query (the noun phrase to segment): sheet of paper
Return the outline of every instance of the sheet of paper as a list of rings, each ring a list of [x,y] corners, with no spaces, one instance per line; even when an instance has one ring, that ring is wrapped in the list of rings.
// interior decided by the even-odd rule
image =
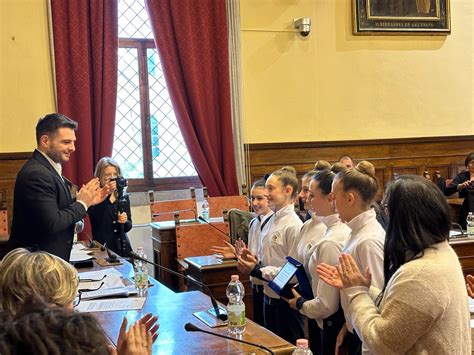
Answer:
[[[84,250],[87,248],[81,243],[76,243],[78,244],[74,244],[72,250],[81,251],[79,250]]]
[[[93,258],[92,256],[88,254],[89,252],[90,251],[78,250],[73,250],[75,249],[71,250],[70,259],[71,262],[88,260]]]
[[[117,297],[124,296],[128,296],[137,292],[134,285],[131,285],[126,287],[122,285],[122,287],[105,289],[101,288],[101,289],[95,291],[85,292],[82,293],[82,300],[93,299],[116,296]]]
[[[97,281],[80,281],[79,286],[78,285],[79,290],[86,289],[95,289],[99,287],[102,283],[104,283],[101,288],[102,289],[107,289],[120,288],[125,286],[125,285],[121,276],[115,275],[107,275],[103,280]],[[100,276],[99,278],[94,278],[94,280],[100,280]],[[84,279],[82,276],[80,278]]]
[[[145,297],[135,297],[131,298],[109,299],[81,301],[75,309],[80,312],[95,312],[112,311],[129,310],[133,310],[142,309],[146,299]]]
[[[104,275],[108,275],[107,276],[106,278],[112,276],[116,276],[120,277],[123,275],[119,271],[112,267],[113,268],[109,268],[91,271],[86,272],[82,272],[78,274],[80,279],[88,279],[97,280],[101,279]]]

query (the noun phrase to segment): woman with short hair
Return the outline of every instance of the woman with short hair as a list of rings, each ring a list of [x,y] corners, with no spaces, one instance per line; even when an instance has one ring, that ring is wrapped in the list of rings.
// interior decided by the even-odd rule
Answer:
[[[78,289],[78,275],[76,270],[73,266],[62,259],[46,252],[31,252],[26,249],[21,248],[17,248],[8,253],[3,259],[0,265],[0,294],[3,310],[13,317],[16,313],[32,295],[39,296],[47,303],[66,307],[72,309],[74,300],[77,295]]]

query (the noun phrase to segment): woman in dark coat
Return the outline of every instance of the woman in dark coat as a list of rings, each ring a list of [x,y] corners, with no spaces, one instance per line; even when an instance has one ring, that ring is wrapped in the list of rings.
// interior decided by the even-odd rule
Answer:
[[[98,161],[95,171],[94,176],[99,178],[101,186],[109,185],[113,192],[101,203],[89,208],[88,213],[91,222],[93,238],[102,244],[106,243],[108,248],[118,254],[126,257],[132,249],[130,242],[126,233],[131,230],[132,226],[129,196],[124,194],[121,202],[118,201],[117,181],[110,181],[121,175],[121,171],[119,165],[112,158],[104,157]],[[123,232],[124,242],[124,253],[122,253],[121,239],[120,236]]]
[[[456,175],[452,182],[446,188],[444,192],[446,196],[452,195],[453,193],[458,192],[459,194],[459,198],[464,198],[463,204],[462,204],[458,223],[465,229],[466,227],[466,218],[469,211],[474,212],[474,207],[473,209],[474,201],[474,152],[470,152],[466,157],[465,162],[466,171],[460,173]]]

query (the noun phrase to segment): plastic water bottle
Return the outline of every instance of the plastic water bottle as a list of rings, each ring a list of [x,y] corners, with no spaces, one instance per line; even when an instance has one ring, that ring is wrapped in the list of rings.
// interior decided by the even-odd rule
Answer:
[[[311,355],[313,354],[311,350],[309,349],[308,344],[308,340],[306,339],[298,339],[296,342],[296,348],[293,352],[292,354],[295,355]]]
[[[207,199],[208,198],[204,198],[204,200],[202,204],[202,216],[205,220],[209,220],[209,203]]]
[[[148,284],[148,271],[147,266],[145,262],[138,260],[134,260],[134,275],[135,287],[137,291],[138,297],[142,297],[146,296],[147,292]],[[143,247],[137,247],[137,255],[144,259],[148,259],[145,253]]]
[[[245,294],[245,290],[243,284],[239,280],[239,275],[232,275],[231,280],[227,287],[226,294],[229,300],[227,307],[228,319],[228,330],[230,334],[235,335],[239,335],[244,333],[245,329],[246,320],[245,315],[245,305],[243,301],[243,298]]]
[[[467,218],[466,217],[467,227],[467,235],[470,237],[474,237],[474,216],[472,212],[469,212]]]

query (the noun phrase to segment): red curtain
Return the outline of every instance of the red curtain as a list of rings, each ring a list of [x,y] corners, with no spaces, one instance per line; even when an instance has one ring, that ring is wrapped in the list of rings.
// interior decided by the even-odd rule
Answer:
[[[103,156],[108,156],[112,155],[115,120],[117,89],[118,51],[118,7],[117,0],[76,0],[72,1],[56,0],[51,0],[52,19],[58,112],[64,114],[78,122],[79,128],[76,134],[76,151],[72,156],[71,161],[63,166],[63,174],[78,185],[83,184],[92,178],[95,164]]]
[[[228,48],[228,42],[225,0],[145,0],[151,23],[156,45],[159,53],[172,103],[183,137],[200,178],[211,196],[232,195],[238,194],[232,133]]]

